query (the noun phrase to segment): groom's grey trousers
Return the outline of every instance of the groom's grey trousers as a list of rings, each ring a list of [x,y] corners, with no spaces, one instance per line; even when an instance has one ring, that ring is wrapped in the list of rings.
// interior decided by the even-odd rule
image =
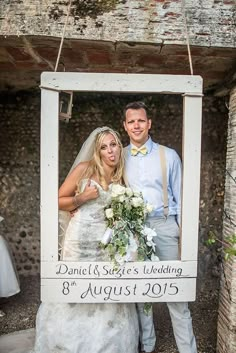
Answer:
[[[174,216],[168,216],[167,218],[163,216],[164,217],[152,217],[147,220],[147,226],[148,226],[156,231],[157,236],[153,238],[156,244],[156,254],[161,261],[172,260],[178,260],[178,251],[179,229]],[[172,302],[167,303],[172,323],[175,338],[179,353],[197,353],[196,343],[192,328],[192,321],[190,312],[188,308],[188,304],[184,302],[172,303]],[[140,324],[140,334],[141,348],[146,352],[150,352],[154,350],[156,338],[153,322],[152,315],[148,316],[143,313],[143,304],[137,304]]]

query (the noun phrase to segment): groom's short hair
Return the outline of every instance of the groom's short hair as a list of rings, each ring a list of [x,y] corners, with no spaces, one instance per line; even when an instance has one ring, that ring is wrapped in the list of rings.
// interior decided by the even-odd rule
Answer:
[[[126,113],[128,109],[132,109],[136,110],[143,109],[148,113],[148,108],[144,102],[140,101],[133,101],[135,102],[131,102],[126,105],[124,109],[124,118],[126,117]]]

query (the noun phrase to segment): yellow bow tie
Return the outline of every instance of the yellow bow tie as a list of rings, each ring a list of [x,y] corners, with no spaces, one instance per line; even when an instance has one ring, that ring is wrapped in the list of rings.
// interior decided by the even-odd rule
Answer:
[[[131,155],[134,156],[135,156],[139,153],[144,154],[142,155],[146,155],[148,151],[146,146],[142,146],[144,147],[136,148],[131,148]]]

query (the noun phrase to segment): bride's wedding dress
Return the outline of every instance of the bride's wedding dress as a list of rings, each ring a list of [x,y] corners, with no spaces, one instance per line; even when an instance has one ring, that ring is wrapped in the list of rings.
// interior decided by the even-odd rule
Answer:
[[[36,340],[34,352],[39,353],[138,353],[139,330],[135,304],[82,304],[42,303],[37,314],[36,329]],[[104,234],[106,227],[104,219],[104,206],[109,202],[111,193],[111,186],[108,191],[104,191],[101,186],[92,180],[91,185],[95,184],[99,190],[99,198],[92,200],[81,206],[79,210],[71,219],[66,232],[62,253],[62,257],[63,261],[108,261],[104,252],[98,249],[98,244]],[[82,188],[86,187],[87,179],[82,180]]]

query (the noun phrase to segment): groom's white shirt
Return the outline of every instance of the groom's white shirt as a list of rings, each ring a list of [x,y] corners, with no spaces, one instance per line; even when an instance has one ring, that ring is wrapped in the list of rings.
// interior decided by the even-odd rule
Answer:
[[[162,176],[159,151],[159,144],[153,142],[150,136],[148,140],[145,144],[147,151],[146,155],[139,153],[135,156],[131,156],[132,143],[125,148],[125,172],[128,183],[131,188],[136,191],[142,191],[145,201],[153,206],[153,211],[150,215],[150,217],[159,216],[163,216],[164,213],[163,208],[163,199]],[[181,209],[181,185],[182,167],[180,159],[177,153],[172,148],[165,147],[165,152],[167,171],[167,189],[168,195],[169,215],[176,215],[179,224]]]

